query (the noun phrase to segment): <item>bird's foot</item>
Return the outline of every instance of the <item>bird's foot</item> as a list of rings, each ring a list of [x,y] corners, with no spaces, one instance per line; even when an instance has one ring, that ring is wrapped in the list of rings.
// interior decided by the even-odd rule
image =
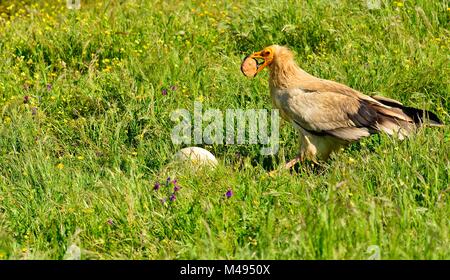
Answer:
[[[281,170],[287,169],[291,169],[296,163],[303,160],[302,155],[301,157],[300,155],[286,163]],[[274,177],[278,171],[281,171],[278,169],[276,169],[271,171],[267,174],[271,177]]]
[[[301,156],[297,156],[297,157],[290,161],[286,163],[284,167],[285,169],[289,169],[293,167],[297,162],[302,161],[302,157]]]

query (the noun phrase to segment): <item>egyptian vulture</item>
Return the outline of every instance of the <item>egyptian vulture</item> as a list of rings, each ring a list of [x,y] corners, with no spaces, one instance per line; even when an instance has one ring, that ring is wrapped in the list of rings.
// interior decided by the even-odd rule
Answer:
[[[355,141],[375,133],[384,132],[390,135],[395,135],[401,139],[411,134],[417,127],[426,122],[433,126],[442,124],[436,115],[430,112],[404,106],[400,102],[385,97],[377,96],[371,97],[340,83],[315,77],[302,70],[295,62],[293,53],[287,48],[279,45],[272,45],[250,55],[245,58],[241,66],[241,71],[247,76],[253,77],[266,66],[270,69],[269,85],[273,105],[278,109],[282,118],[291,123],[299,133],[300,149],[299,155],[294,159],[288,162],[285,167],[290,168],[297,162],[306,159],[314,161],[328,159],[331,153]]]

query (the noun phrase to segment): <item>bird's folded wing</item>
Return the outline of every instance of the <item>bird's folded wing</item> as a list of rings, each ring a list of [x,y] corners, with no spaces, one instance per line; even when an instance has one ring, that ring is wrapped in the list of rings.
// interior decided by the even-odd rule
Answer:
[[[313,78],[307,80],[302,83],[302,89],[306,91],[322,93],[333,93],[352,98],[371,106],[379,113],[395,119],[401,122],[410,122],[413,120],[400,109],[404,106],[400,102],[386,97],[378,96],[371,97],[360,92],[343,84],[333,81],[323,79]]]
[[[362,137],[369,135],[371,131],[377,130],[377,109],[368,101],[357,97],[334,92],[305,91],[301,89],[288,89],[278,96],[279,102],[284,112],[295,124],[312,133],[325,134],[332,135],[341,139],[348,141],[356,140]]]

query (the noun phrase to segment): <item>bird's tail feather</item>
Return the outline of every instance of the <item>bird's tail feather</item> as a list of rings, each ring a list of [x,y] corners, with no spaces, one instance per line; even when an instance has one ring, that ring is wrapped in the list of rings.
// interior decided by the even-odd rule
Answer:
[[[411,118],[413,122],[417,125],[422,125],[424,124],[432,126],[443,126],[442,122],[437,116],[437,115],[432,112],[425,110],[409,107],[403,105],[398,101],[381,96],[373,96],[374,99],[383,104],[400,110],[404,114],[410,118]]]
[[[382,131],[390,135],[396,135],[399,139],[403,139],[408,136],[416,129],[416,125],[413,123],[402,120],[399,119],[392,116],[381,114],[379,114],[376,126],[377,130]]]

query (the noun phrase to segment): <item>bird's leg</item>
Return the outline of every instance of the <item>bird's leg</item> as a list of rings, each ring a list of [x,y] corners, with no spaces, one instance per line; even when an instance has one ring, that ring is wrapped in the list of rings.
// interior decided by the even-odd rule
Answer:
[[[286,163],[284,167],[285,169],[289,169],[293,167],[297,162],[302,161],[302,159],[301,155],[298,155],[298,156]]]
[[[302,161],[303,161],[303,156],[300,154],[296,156],[296,157],[285,164],[282,169],[289,169],[293,167],[297,162]],[[272,177],[273,176],[280,170],[278,170],[276,169],[269,172],[268,175]]]

